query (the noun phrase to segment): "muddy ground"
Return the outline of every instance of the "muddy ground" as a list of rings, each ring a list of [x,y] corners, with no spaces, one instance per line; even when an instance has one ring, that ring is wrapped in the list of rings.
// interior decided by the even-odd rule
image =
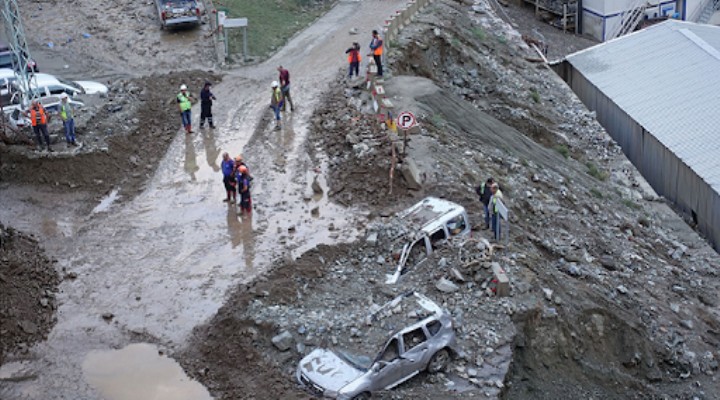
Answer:
[[[30,237],[0,224],[0,365],[4,364],[5,354],[12,352],[24,352],[37,341],[44,340],[56,321],[55,312],[57,308],[56,295],[60,278],[55,269],[54,262],[45,255],[44,251],[35,238]]]
[[[77,138],[83,145],[78,149],[65,145],[60,124],[50,125],[55,141],[55,153],[40,152],[31,147],[21,145],[3,146],[0,150],[0,183],[37,183],[54,187],[87,190],[102,195],[119,186],[123,187],[126,198],[130,199],[144,188],[145,183],[153,174],[179,127],[180,123],[175,98],[180,84],[186,83],[194,92],[198,92],[205,81],[219,83],[220,77],[216,74],[199,71],[187,71],[134,79],[120,80],[112,86],[106,99],[95,99],[101,104],[86,110],[78,110]]]

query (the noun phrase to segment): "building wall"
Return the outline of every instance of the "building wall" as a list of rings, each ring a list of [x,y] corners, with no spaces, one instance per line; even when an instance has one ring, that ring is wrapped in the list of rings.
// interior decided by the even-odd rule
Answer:
[[[634,0],[584,0],[582,6],[583,20],[583,32],[591,36],[600,41],[604,41],[622,24],[624,15],[635,2]],[[650,5],[645,12],[647,18],[656,18],[664,16],[672,15],[677,12],[683,12],[678,7],[678,0],[647,0]],[[686,1],[704,2],[709,0],[688,0]]]
[[[720,192],[716,191],[681,160],[613,102],[568,63],[565,61],[553,67],[589,109],[597,113],[597,119],[623,150],[626,155],[656,192],[675,204],[685,218],[696,219],[698,229],[706,235],[710,244],[720,252]]]

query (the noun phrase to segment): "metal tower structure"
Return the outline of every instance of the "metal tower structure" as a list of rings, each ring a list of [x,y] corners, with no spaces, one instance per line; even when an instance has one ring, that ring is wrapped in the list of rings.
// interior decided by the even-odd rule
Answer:
[[[31,81],[35,79],[34,73],[27,67],[31,58],[25,35],[17,0],[2,0],[3,4],[2,15],[7,34],[8,45],[13,53],[13,67],[16,72],[17,78],[17,83],[21,91],[21,105],[26,108],[30,101],[39,95],[30,89],[31,85]]]

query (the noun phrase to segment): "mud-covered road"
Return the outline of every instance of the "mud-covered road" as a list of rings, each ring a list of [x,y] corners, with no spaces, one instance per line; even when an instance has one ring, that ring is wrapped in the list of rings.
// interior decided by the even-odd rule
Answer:
[[[356,221],[364,217],[360,210],[349,210],[330,203],[325,195],[313,194],[310,184],[317,173],[323,186],[323,165],[313,165],[304,149],[309,117],[327,83],[345,63],[344,51],[354,40],[365,41],[366,36],[349,36],[352,27],[367,33],[397,9],[402,0],[375,2],[343,1],[264,64],[230,72],[214,90],[218,100],[213,111],[219,127],[189,135],[178,133],[144,192],[129,200],[121,187],[100,202],[83,190],[67,192],[31,185],[2,187],[0,220],[39,236],[42,245],[58,258],[59,267],[77,273],[77,279],[61,283],[56,327],[51,331],[47,340],[0,368],[0,377],[11,373],[12,378],[0,382],[1,399],[122,398],[116,393],[96,390],[86,379],[98,351],[122,348],[133,342],[150,341],[169,354],[181,347],[191,330],[212,316],[224,301],[226,290],[240,282],[250,280],[279,257],[295,256],[319,243],[332,243],[354,239]],[[255,177],[253,198],[256,209],[251,218],[241,218],[222,201],[223,195],[219,166],[221,152],[243,153]],[[287,113],[283,130],[272,130],[269,112],[270,81],[275,79],[279,63],[291,70],[296,113]],[[319,206],[319,216],[311,216],[310,210]],[[122,386],[123,374],[117,374],[118,383]],[[200,109],[193,109],[196,120]]]

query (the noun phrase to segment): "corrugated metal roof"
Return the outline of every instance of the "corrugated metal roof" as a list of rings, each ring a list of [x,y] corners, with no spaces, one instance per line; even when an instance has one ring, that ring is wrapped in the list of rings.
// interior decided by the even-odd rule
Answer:
[[[720,27],[671,20],[584,50],[568,56],[567,61],[587,79],[676,155],[717,191],[720,192],[720,108]]]

